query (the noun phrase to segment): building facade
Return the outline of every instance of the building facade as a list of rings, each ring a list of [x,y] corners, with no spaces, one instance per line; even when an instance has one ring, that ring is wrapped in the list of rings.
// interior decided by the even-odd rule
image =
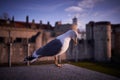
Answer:
[[[43,24],[41,20],[40,23],[35,23],[35,20],[34,20],[31,22],[29,22],[29,18],[30,17],[26,16],[26,22],[18,21],[14,21],[14,17],[12,20],[8,19],[9,20],[0,19],[0,64],[6,63],[10,63],[9,64],[10,67],[11,63],[23,63],[24,58],[27,56],[31,55],[33,52],[35,50],[41,47],[54,38],[51,35],[52,30],[53,32],[53,27],[51,26],[49,22],[47,23],[49,24]],[[41,60],[52,60],[55,58],[51,57],[48,57],[40,59]]]
[[[32,22],[29,22],[29,16],[26,16],[26,22],[14,21],[14,18],[6,20],[0,20],[0,64],[5,63],[9,63],[9,65],[11,65],[10,63],[23,63],[23,61],[24,57],[32,54],[34,50],[35,50],[41,47],[50,41],[54,39],[55,36],[52,36],[52,33],[55,33],[56,35],[57,36],[64,33],[72,28],[71,27],[72,24],[62,24],[61,20],[55,23],[55,27],[52,27],[49,22],[47,24],[43,24],[41,20],[40,23],[35,23],[35,20],[32,20]],[[79,34],[83,35],[86,34],[86,38],[82,38],[78,40],[78,43],[76,47],[73,43],[73,41],[70,42],[70,46],[65,55],[64,53],[61,57],[64,60],[74,60],[76,61],[81,60],[85,60],[104,61],[111,61],[120,62],[120,24],[112,24],[109,22],[94,22],[92,21],[87,24],[86,25],[86,32],[82,32]],[[39,61],[50,60],[54,60],[54,57],[44,57],[38,60]],[[73,24],[77,24],[77,17],[73,18]]]

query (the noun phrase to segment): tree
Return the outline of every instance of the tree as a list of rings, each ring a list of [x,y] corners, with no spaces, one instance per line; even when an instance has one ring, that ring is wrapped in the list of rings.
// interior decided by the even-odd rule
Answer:
[[[6,21],[9,17],[10,20],[10,17],[8,13],[5,12],[0,15],[0,19],[5,19]]]
[[[9,14],[5,12],[4,14],[3,12],[3,17],[6,21],[9,17]]]

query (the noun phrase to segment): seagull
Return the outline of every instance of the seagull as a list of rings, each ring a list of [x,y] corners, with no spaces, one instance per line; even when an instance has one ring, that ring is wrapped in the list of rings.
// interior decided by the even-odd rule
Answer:
[[[60,59],[60,55],[61,55],[66,52],[69,46],[70,40],[72,39],[73,40],[75,44],[77,44],[78,32],[74,30],[68,30],[68,31],[61,35],[57,37],[53,40],[48,43],[44,46],[34,51],[32,55],[25,58],[24,60],[25,62],[30,61],[31,63],[35,61],[39,58],[49,56],[54,56],[55,61],[55,65],[59,67],[60,67],[63,65],[59,63],[61,62]]]

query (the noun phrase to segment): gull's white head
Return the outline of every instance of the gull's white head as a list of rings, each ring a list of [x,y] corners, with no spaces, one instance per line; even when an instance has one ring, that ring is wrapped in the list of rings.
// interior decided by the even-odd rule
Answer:
[[[80,32],[77,26],[78,25],[73,24],[71,27],[72,31],[71,34],[72,32],[71,36],[72,35],[71,37],[73,40],[75,44],[77,44],[78,36],[78,35]]]
[[[72,29],[63,34],[57,37],[57,39],[61,39],[59,40],[64,41],[65,38],[67,41],[71,41],[69,40],[72,39],[76,45],[79,38],[78,36],[79,32],[76,25],[72,25],[71,28]]]

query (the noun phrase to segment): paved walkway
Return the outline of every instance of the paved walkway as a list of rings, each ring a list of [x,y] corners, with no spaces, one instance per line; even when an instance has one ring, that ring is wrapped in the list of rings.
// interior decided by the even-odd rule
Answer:
[[[47,65],[42,65],[36,66],[32,66],[26,67],[28,66],[20,67],[15,67],[7,68],[9,67],[1,68],[0,69],[0,80],[120,80],[120,78],[118,78],[111,76],[101,73],[86,69],[78,67],[68,64],[64,64],[62,68],[59,68],[54,65],[54,64],[51,64]]]

